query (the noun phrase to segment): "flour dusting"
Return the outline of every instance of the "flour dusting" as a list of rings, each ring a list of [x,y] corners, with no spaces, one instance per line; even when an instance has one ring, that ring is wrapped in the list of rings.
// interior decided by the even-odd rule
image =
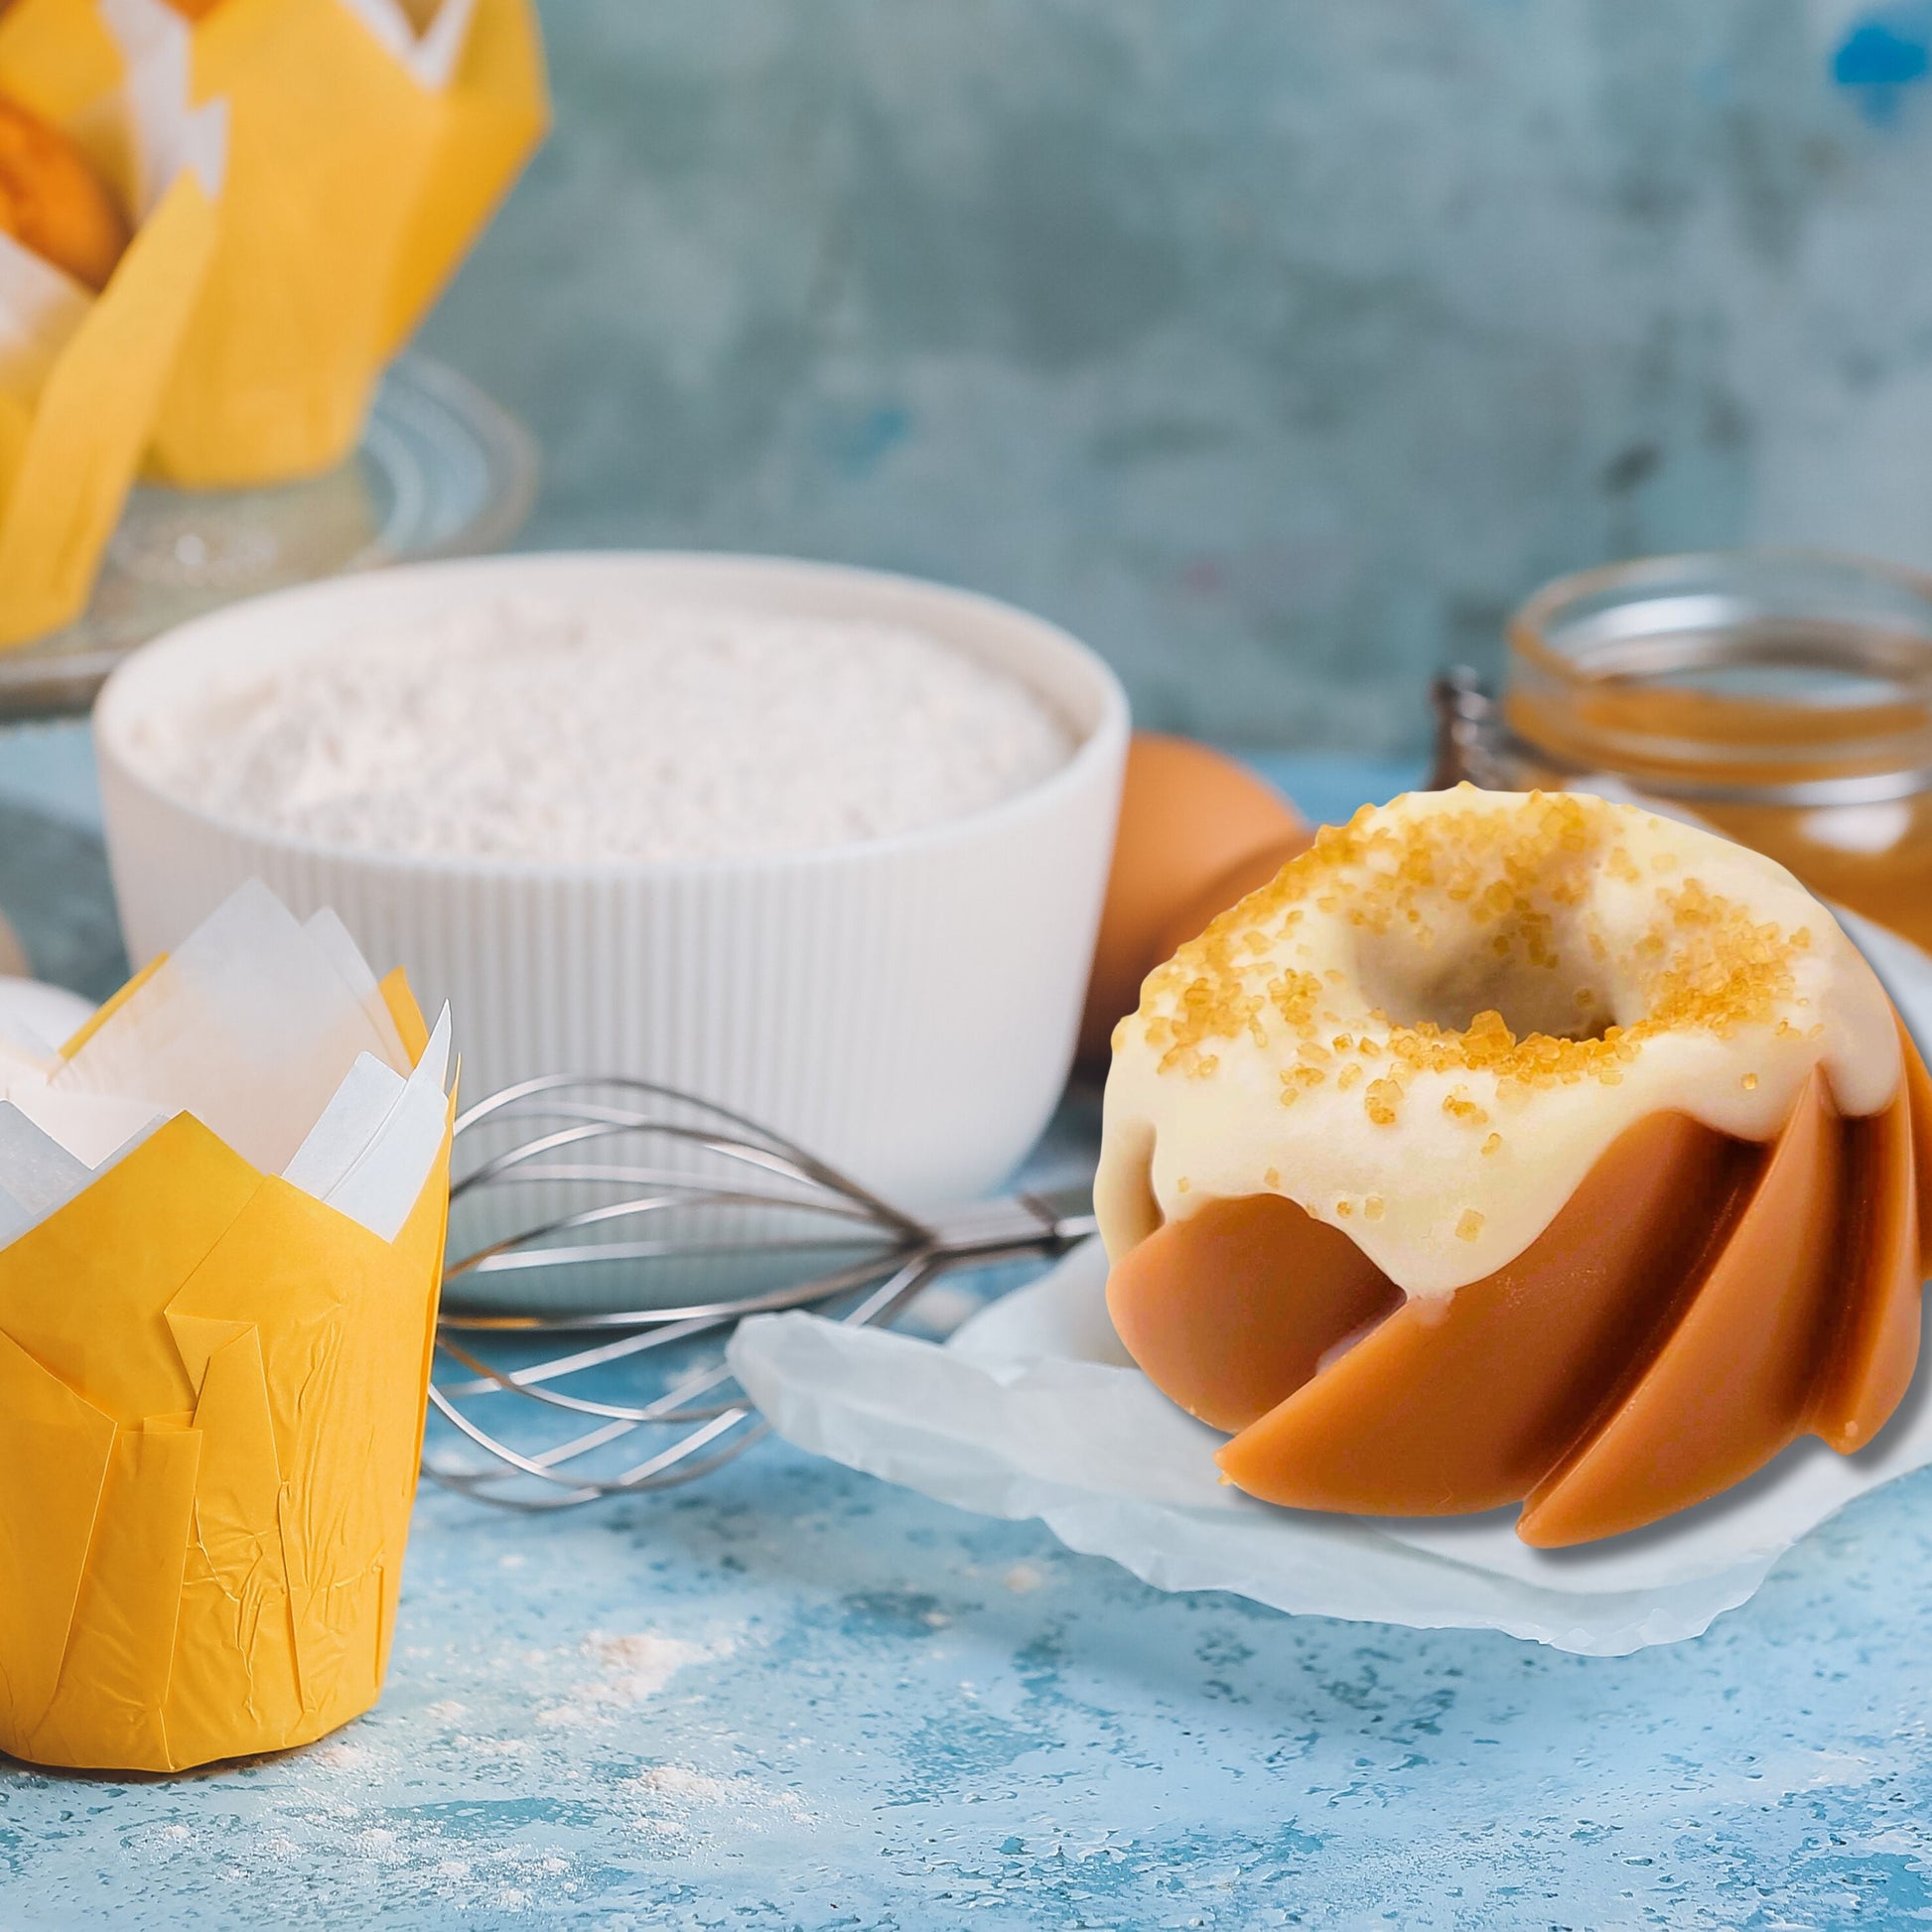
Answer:
[[[535,1723],[544,1728],[610,1723],[615,1711],[638,1704],[662,1691],[679,1672],[692,1665],[730,1656],[734,1647],[729,1638],[706,1643],[647,1632],[621,1634],[594,1632],[583,1641],[582,1654],[599,1667],[597,1675],[572,1687],[562,1700],[537,1711]]]
[[[632,1782],[642,1790],[683,1802],[715,1805],[728,1802],[733,1795],[733,1783],[749,1783],[747,1780],[725,1780],[709,1776],[680,1765],[662,1765],[642,1773]]]
[[[679,1670],[714,1654],[709,1647],[686,1640],[643,1632],[624,1635],[593,1634],[586,1642],[586,1649],[608,1673],[602,1688],[611,1697],[633,1703],[660,1691]]]
[[[420,1703],[399,1683],[375,1712],[336,1737],[263,1761],[246,1772],[156,1787],[172,1796],[175,1814],[131,1826],[119,1840],[122,1859],[184,1898],[227,1897],[268,1871],[299,1872],[319,1923],[372,1924],[395,1916],[462,1925],[557,1924],[609,1867],[614,1833],[643,1860],[737,1847],[749,1837],[816,1826],[816,1816],[783,1784],[735,1768],[738,1749],[703,1713],[706,1666],[722,1669],[741,1647],[739,1633],[714,1627],[678,1637],[647,1630],[596,1631],[542,1648],[507,1642],[483,1654],[459,1645],[415,1650]],[[704,1766],[671,1756],[681,1749],[704,1753]],[[23,1784],[44,1782],[22,1766]]]
[[[650,1768],[623,1782],[621,1789],[642,1801],[633,1822],[638,1830],[650,1836],[684,1839],[701,1832],[709,1835],[755,1833],[780,1818],[805,1823],[813,1814],[795,1792],[771,1788],[745,1774],[717,1777],[684,1764],[668,1763]]]

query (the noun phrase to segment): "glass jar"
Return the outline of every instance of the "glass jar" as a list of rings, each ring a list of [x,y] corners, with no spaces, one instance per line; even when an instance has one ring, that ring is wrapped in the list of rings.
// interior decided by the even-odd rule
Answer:
[[[1805,551],[1755,550],[1643,560],[1563,578],[1536,593],[1509,621],[1506,681],[1499,701],[1488,698],[1465,672],[1439,683],[1439,781],[1467,777],[1490,788],[1570,787],[1638,795],[1664,809],[1691,815],[1778,860],[1812,888],[1932,949],[1932,578],[1880,563]]]

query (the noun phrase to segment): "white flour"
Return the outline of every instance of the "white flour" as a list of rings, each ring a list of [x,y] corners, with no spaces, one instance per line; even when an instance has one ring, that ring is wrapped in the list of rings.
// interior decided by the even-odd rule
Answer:
[[[819,1826],[780,1760],[753,1776],[718,1719],[703,1667],[725,1668],[738,1646],[734,1634],[715,1628],[697,1636],[622,1631],[535,1649],[516,1642],[411,1647],[378,1711],[319,1744],[262,1759],[238,1777],[224,1773],[156,1790],[181,1801],[122,1834],[122,1859],[182,1899],[183,1922],[235,1925],[252,1886],[300,1892],[315,1922],[371,1925],[392,1920],[470,1926],[576,1923],[582,1899],[607,1883],[614,1859],[742,1857],[749,1840],[770,1834],[793,1846]],[[62,1781],[22,1765],[0,1770],[0,1798],[16,1806],[30,1790],[54,1802]],[[690,1914],[632,1917],[592,1913],[597,1925],[696,1924]],[[418,1702],[417,1690],[433,1685],[465,1694]]]
[[[1038,782],[1071,755],[1067,730],[1026,686],[927,635],[872,622],[800,619],[716,608],[651,609],[507,599],[459,607],[432,623],[364,634],[144,721],[137,756],[165,791],[228,820],[365,851],[557,862],[696,860],[795,851],[902,834],[993,805]]]
[[[618,1708],[641,1703],[663,1689],[677,1673],[688,1666],[731,1655],[733,1645],[728,1641],[712,1646],[648,1633],[614,1636],[599,1632],[587,1638],[581,1648],[600,1668],[602,1676],[576,1684],[566,1698],[537,1710],[534,1723],[545,1728],[610,1723]]]

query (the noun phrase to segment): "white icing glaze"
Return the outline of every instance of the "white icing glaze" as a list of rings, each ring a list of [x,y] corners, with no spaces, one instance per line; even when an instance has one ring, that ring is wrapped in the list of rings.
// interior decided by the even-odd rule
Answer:
[[[1147,980],[1140,1010],[1117,1029],[1095,1203],[1111,1256],[1211,1200],[1276,1191],[1343,1230],[1408,1295],[1443,1296],[1514,1260],[1541,1234],[1607,1147],[1639,1119],[1673,1109],[1737,1138],[1765,1143],[1779,1132],[1815,1067],[1844,1115],[1875,1114],[1894,1097],[1903,1069],[1891,1007],[1874,975],[1827,910],[1777,863],[1706,832],[1596,797],[1475,792],[1409,794],[1331,833]],[[1483,1009],[1499,1009],[1511,1033],[1465,1027]],[[1564,1031],[1604,1034],[1593,1046],[1557,1040]]]

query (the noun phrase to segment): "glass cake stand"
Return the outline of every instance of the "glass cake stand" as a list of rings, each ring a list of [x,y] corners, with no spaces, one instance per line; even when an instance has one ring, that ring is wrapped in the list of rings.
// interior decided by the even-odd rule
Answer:
[[[73,623],[30,645],[0,653],[0,721],[84,715],[107,674],[137,645],[186,619],[235,600],[308,581],[401,562],[487,552],[507,544],[529,512],[537,478],[537,446],[525,428],[467,379],[427,356],[400,356],[383,377],[359,449],[346,463],[319,477],[272,487],[204,492],[147,485],[134,489],[106,553],[88,611]]]

